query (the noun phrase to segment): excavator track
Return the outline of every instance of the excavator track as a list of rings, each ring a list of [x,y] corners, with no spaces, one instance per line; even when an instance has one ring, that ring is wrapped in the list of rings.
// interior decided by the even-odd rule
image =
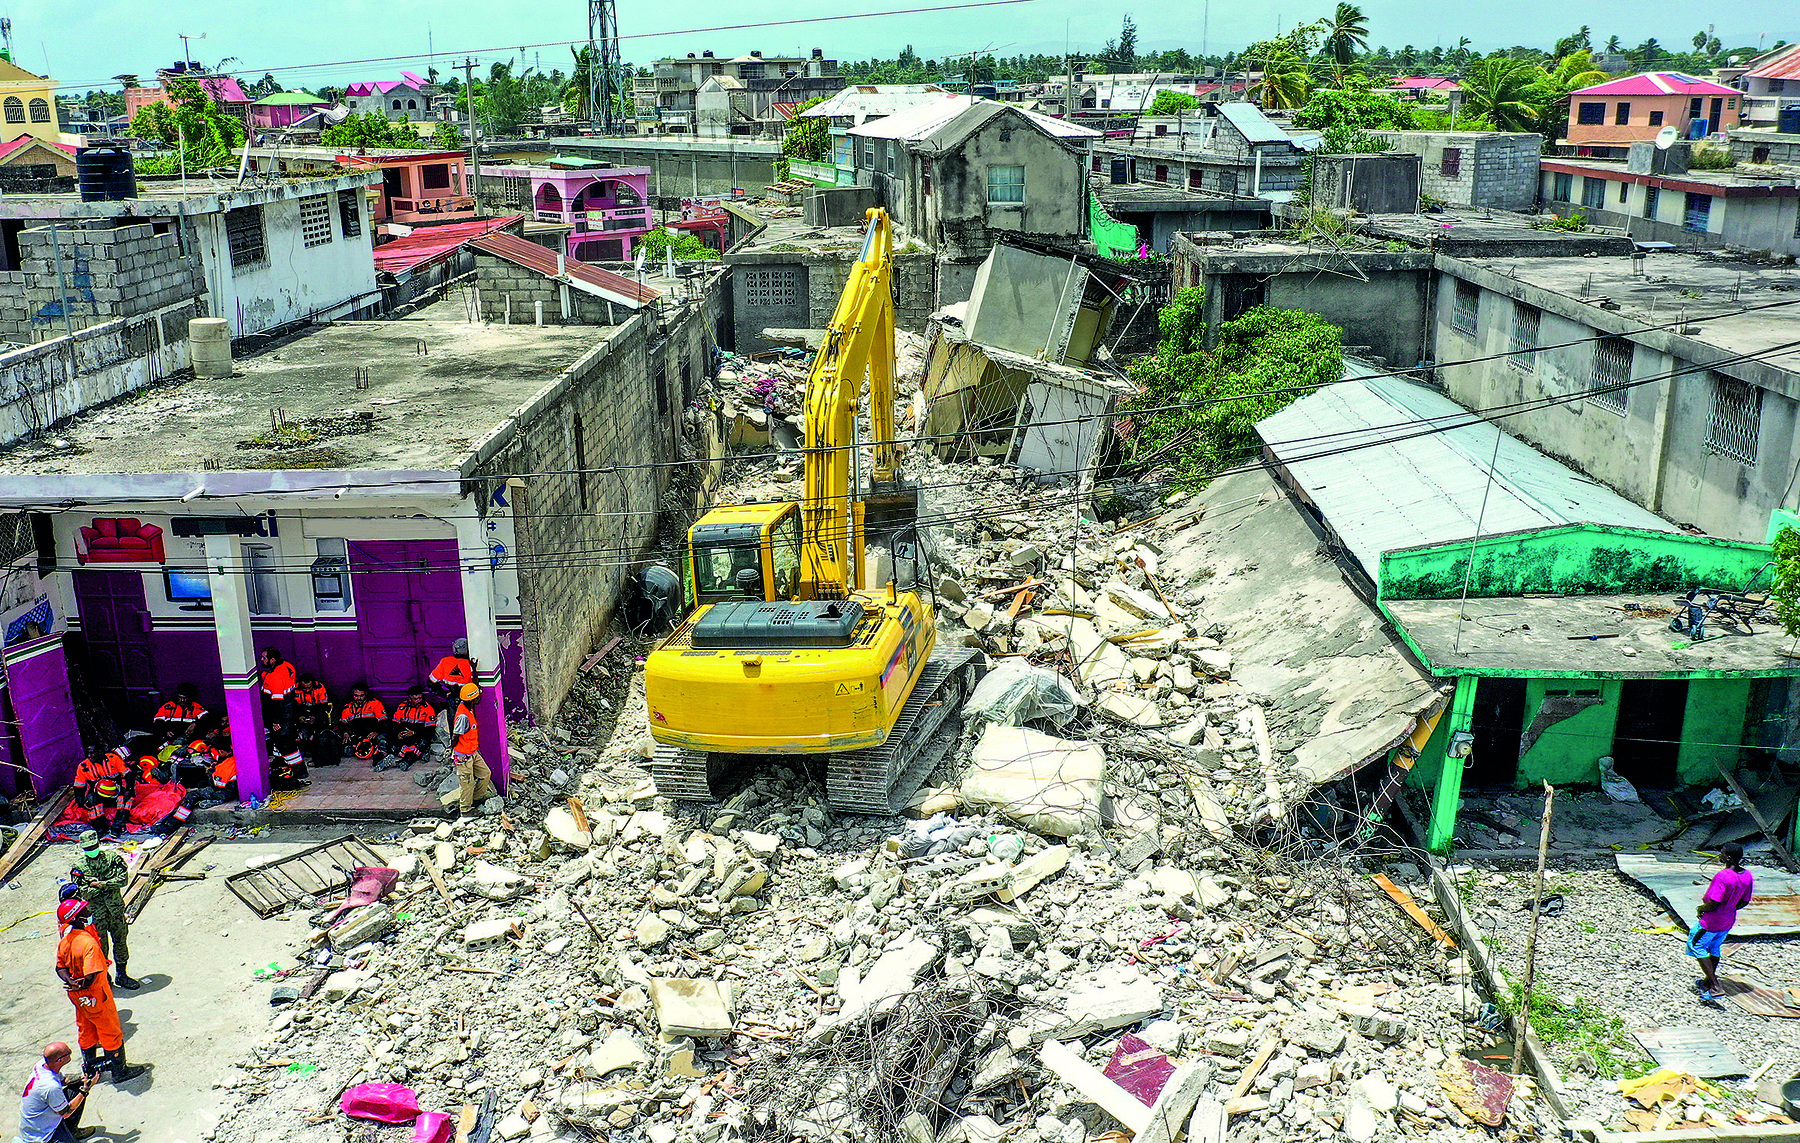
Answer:
[[[834,810],[882,815],[898,813],[948,750],[949,738],[939,733],[956,713],[983,673],[983,662],[971,648],[937,650],[928,661],[886,741],[879,746],[831,754],[827,760],[827,797]],[[660,794],[679,800],[716,801],[712,785],[713,773],[728,765],[751,760],[757,756],[709,754],[658,744],[648,764]],[[763,758],[793,763],[794,755],[768,755]]]

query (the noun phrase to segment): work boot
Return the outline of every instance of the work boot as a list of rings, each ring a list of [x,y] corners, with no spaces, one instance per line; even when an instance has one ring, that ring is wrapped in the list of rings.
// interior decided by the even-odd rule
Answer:
[[[116,968],[114,986],[127,991],[134,991],[142,987],[142,983],[128,975],[123,966]]]
[[[130,815],[130,808],[121,806],[115,815],[112,824],[112,832],[122,837],[127,831]]]
[[[102,1060],[102,1053],[99,1046],[81,1048],[83,1076],[97,1076]]]
[[[95,1126],[87,1126],[74,1128],[74,1135],[77,1140],[85,1140],[91,1138],[103,1129]]]
[[[106,1054],[107,1066],[111,1068],[112,1081],[115,1085],[129,1081],[145,1073],[148,1069],[148,1065],[128,1065],[125,1050],[122,1046],[120,1050]]]

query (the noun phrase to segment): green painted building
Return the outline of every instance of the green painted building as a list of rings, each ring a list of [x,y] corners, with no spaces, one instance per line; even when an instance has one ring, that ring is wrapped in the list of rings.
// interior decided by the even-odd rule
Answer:
[[[1800,659],[1787,656],[1794,643],[1768,618],[1726,624],[1715,613],[1701,638],[1670,628],[1688,591],[1768,589],[1770,546],[1687,534],[1580,473],[1551,460],[1428,387],[1393,377],[1363,376],[1312,394],[1259,424],[1258,431],[1284,480],[1366,579],[1362,588],[1427,672],[1455,685],[1454,697],[1412,769],[1410,781],[1431,795],[1430,848],[1449,849],[1465,791],[1597,785],[1608,756],[1618,774],[1646,791],[1722,785],[1721,771],[1793,756]]]

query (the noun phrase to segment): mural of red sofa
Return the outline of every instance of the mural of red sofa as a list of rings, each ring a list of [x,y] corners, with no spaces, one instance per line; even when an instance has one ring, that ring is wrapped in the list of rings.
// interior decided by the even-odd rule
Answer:
[[[163,531],[159,526],[141,523],[137,518],[113,518],[95,517],[90,526],[82,526],[79,530],[83,543],[76,548],[79,564],[122,562],[165,562]]]

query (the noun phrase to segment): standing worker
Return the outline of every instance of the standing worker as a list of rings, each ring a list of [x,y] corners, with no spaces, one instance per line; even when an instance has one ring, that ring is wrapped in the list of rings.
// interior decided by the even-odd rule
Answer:
[[[459,804],[462,815],[471,814],[477,801],[484,801],[496,795],[489,768],[479,752],[479,733],[473,704],[480,696],[480,687],[472,682],[463,685],[459,692],[459,700],[450,722],[451,759],[459,780]]]
[[[97,933],[92,929],[88,903],[75,897],[60,904],[56,915],[66,928],[57,948],[56,970],[75,1008],[84,1075],[93,1075],[110,1068],[113,1082],[122,1083],[144,1073],[146,1066],[130,1066],[126,1059],[122,1029],[108,976],[108,962]]]
[[[128,949],[128,921],[122,892],[130,874],[125,863],[116,852],[101,850],[99,834],[87,829],[78,838],[84,859],[71,870],[71,877],[88,903],[95,927],[102,940],[102,950],[114,964],[114,985],[122,990],[134,991],[142,985],[127,973]]]
[[[64,1081],[61,1072],[73,1056],[67,1043],[54,1042],[45,1046],[42,1059],[22,1092],[19,1135],[20,1143],[76,1143],[95,1134],[98,1129],[79,1127],[87,1095],[92,1086],[94,1076],[86,1075],[79,1079]]]
[[[453,702],[459,697],[461,689],[476,682],[474,663],[469,656],[469,646],[467,638],[458,638],[453,642],[450,654],[442,658],[429,676],[430,681],[441,689],[447,699]]]

